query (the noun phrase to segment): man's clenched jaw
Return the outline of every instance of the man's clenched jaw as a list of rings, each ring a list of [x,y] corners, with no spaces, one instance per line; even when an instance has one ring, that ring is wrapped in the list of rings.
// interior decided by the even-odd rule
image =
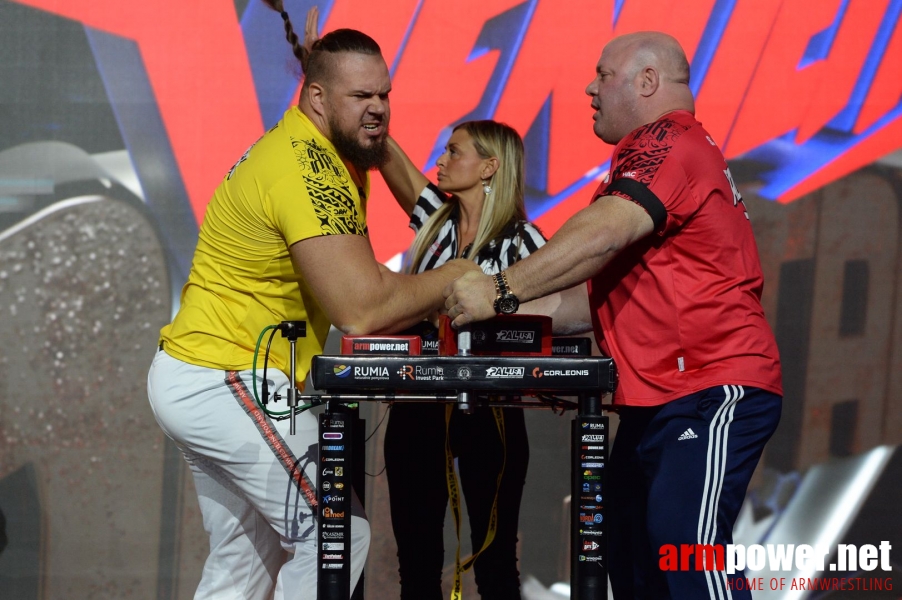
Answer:
[[[389,95],[391,84],[387,67],[381,56],[347,53],[337,57],[334,76],[328,84],[326,115],[330,140],[342,156],[361,170],[368,170],[384,165],[388,157],[387,140],[390,116]]]

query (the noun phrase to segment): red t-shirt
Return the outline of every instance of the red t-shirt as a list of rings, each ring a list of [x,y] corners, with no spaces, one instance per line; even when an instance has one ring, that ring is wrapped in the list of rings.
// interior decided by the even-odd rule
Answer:
[[[655,223],[655,232],[622,251],[588,283],[596,335],[600,348],[614,359],[620,375],[613,402],[641,406],[659,405],[710,387],[726,384],[758,387],[782,395],[780,362],[776,343],[760,303],[763,280],[757,249],[744,203],[734,185],[722,153],[698,121],[687,111],[674,111],[630,133],[615,147],[610,174],[592,198],[613,194],[635,202],[644,207]]]

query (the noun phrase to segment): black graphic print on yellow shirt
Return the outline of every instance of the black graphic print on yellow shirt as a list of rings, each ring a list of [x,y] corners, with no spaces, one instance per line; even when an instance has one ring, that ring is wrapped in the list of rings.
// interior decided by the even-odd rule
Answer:
[[[315,214],[320,222],[320,227],[322,235],[343,234],[366,235],[364,221],[357,209],[352,190],[353,183],[349,179],[346,171],[336,155],[313,140],[301,139],[292,139],[295,155],[304,173],[304,177]]]

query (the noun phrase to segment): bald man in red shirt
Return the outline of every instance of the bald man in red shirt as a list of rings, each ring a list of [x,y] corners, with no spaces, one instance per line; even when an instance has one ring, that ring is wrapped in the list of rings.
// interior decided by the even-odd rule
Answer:
[[[551,313],[557,329],[573,330],[590,320],[601,350],[614,359],[621,379],[613,401],[620,406],[621,419],[612,452],[605,499],[609,514],[610,577],[615,598],[752,598],[729,580],[743,576],[715,571],[660,571],[658,560],[664,544],[731,544],[733,525],[765,444],[778,425],[782,402],[781,368],[775,340],[761,308],[762,273],[749,218],[720,149],[695,118],[688,62],[677,40],[663,33],[641,32],[615,38],[604,49],[587,92],[594,110],[594,133],[606,143],[616,144],[608,177],[594,193],[591,204],[568,220],[542,249],[495,277],[469,272],[446,289],[446,309],[457,326],[517,310],[519,303],[541,298],[529,310]]]

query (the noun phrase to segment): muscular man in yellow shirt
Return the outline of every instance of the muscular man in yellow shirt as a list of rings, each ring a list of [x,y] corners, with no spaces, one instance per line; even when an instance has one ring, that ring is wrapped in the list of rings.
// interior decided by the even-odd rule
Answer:
[[[308,52],[293,41],[295,54],[308,60],[299,105],[290,108],[280,122],[249,148],[224,177],[207,208],[189,278],[182,291],[179,313],[161,332],[161,345],[149,373],[148,392],[157,420],[182,451],[193,472],[211,549],[196,598],[316,598],[317,549],[311,499],[315,499],[317,422],[308,412],[299,416],[296,435],[284,435],[284,421],[272,422],[253,402],[252,360],[257,338],[266,326],[286,320],[306,320],[307,336],[298,340],[297,382],[288,382],[289,362],[287,344],[274,345],[270,360],[278,369],[268,372],[277,390],[304,381],[312,356],[321,352],[331,324],[348,333],[394,332],[421,320],[443,305],[442,288],[465,271],[477,268],[472,261],[452,261],[444,267],[415,276],[392,273],[377,263],[367,236],[366,213],[370,170],[385,162],[391,79],[377,42],[357,30],[339,30],[326,35]],[[351,552],[352,587],[360,575],[369,543],[369,527],[357,502],[349,539],[343,540]],[[294,33],[288,16],[278,3],[289,37]]]

